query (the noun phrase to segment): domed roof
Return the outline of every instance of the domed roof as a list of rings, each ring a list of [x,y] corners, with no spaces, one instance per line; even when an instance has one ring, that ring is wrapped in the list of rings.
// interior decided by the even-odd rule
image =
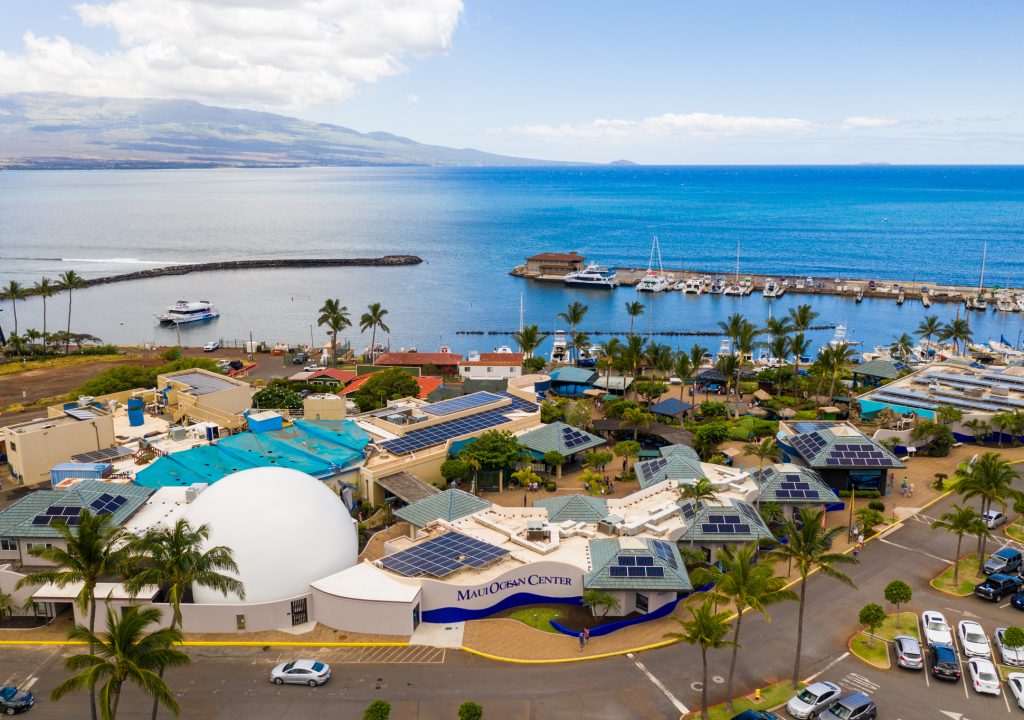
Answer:
[[[353,566],[357,561],[358,548],[356,527],[341,499],[314,477],[293,469],[264,467],[241,471],[225,477],[202,492],[189,506],[185,516],[194,527],[206,523],[210,528],[209,546],[229,546],[239,569],[237,576],[244,584],[246,603],[268,602],[296,596],[309,591],[310,582]],[[216,590],[197,586],[193,588],[194,602],[199,603],[230,603],[239,601],[232,593],[226,597]]]

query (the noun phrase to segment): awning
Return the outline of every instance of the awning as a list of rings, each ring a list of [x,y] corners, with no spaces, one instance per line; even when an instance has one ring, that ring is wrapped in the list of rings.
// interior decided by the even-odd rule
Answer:
[[[601,390],[592,388],[583,391],[583,395],[587,397],[601,398],[605,396],[605,393]]]
[[[439,489],[406,472],[399,472],[377,479],[376,484],[396,496],[403,501],[410,504],[439,493]]]
[[[764,402],[769,401],[773,398],[770,394],[762,389],[758,389],[753,393],[753,397],[758,400]]]

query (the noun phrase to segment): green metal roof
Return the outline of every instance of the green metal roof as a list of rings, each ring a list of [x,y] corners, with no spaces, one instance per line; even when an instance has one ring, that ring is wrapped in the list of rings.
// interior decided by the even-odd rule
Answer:
[[[632,383],[632,378],[627,376],[611,375],[607,379],[603,376],[599,376],[592,384],[597,388],[609,390],[625,391]]]
[[[573,495],[556,497],[534,501],[533,506],[544,508],[548,511],[549,522],[557,523],[569,520],[577,522],[597,523],[608,515],[606,500],[586,495],[575,494]]]
[[[784,504],[817,504],[838,502],[839,498],[835,491],[827,484],[815,470],[801,466],[775,464],[767,466],[754,472],[752,477],[759,486],[759,502],[776,502]],[[794,482],[807,483],[811,490],[817,491],[818,497],[792,497],[790,493],[786,493],[787,497],[778,497],[777,492],[783,482]]]
[[[395,511],[396,516],[409,522],[416,527],[422,528],[437,520],[453,521],[491,507],[491,503],[459,489],[449,489],[408,505]]]
[[[598,374],[593,370],[569,366],[565,366],[553,371],[549,374],[551,378],[552,382],[559,383],[584,384],[590,384]]]
[[[540,426],[518,437],[519,443],[528,449],[542,455],[547,452],[554,450],[567,457],[586,451],[598,446],[605,444],[605,440],[595,435],[557,420],[556,422]],[[567,444],[567,435],[577,438],[578,445],[571,447]],[[578,441],[579,434],[587,438],[585,442]]]
[[[904,464],[886,448],[872,439],[860,433],[838,435],[831,428],[822,428],[811,432],[803,433],[788,438],[784,441],[795,450],[811,468],[830,469],[863,469],[904,468]],[[873,460],[877,459],[880,463],[868,465],[863,457],[851,456],[850,448],[854,446],[871,455]]]
[[[638,462],[634,466],[640,486],[643,489],[665,480],[686,481],[695,480],[705,477],[699,456],[692,448],[682,445],[672,445],[661,448],[661,458]]]
[[[900,377],[900,371],[894,362],[878,358],[852,367],[853,374],[886,379],[894,379]]]
[[[696,515],[679,538],[679,542],[745,543],[774,537],[756,509],[750,504],[743,501],[732,499],[730,505],[704,505],[698,509]],[[722,532],[715,530],[705,529],[704,525],[709,524],[709,516],[724,514],[734,515],[738,514],[742,522],[739,524],[749,529],[744,531]]]
[[[589,550],[592,570],[584,576],[583,584],[585,589],[670,591],[685,592],[693,589],[676,544],[672,542],[642,538],[643,547],[622,547],[623,540],[615,538],[589,540]],[[654,567],[664,568],[663,577],[612,577],[609,568],[617,564],[620,556],[639,556],[652,558]],[[667,560],[655,551],[654,542],[659,542],[667,551],[672,560]]]
[[[24,497],[0,512],[0,536],[7,537],[51,538],[60,537],[50,525],[33,525],[33,519],[52,505],[87,508],[102,495],[121,496],[126,500],[112,515],[113,523],[118,526],[125,522],[146,500],[153,493],[152,489],[134,485],[123,485],[93,480],[86,480],[64,490],[41,490]]]

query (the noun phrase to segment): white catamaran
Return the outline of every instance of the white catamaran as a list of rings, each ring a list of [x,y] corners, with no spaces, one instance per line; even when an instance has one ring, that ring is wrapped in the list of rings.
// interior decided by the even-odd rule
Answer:
[[[220,314],[209,301],[205,300],[194,302],[179,300],[162,314],[157,315],[159,322],[166,325],[176,325],[213,319],[219,317]]]
[[[660,246],[657,236],[653,236],[652,244],[648,269],[645,275],[638,283],[636,288],[638,292],[650,292],[655,293],[664,291],[673,285],[672,278],[664,274],[663,270]],[[657,270],[654,269],[655,257],[657,260]]]

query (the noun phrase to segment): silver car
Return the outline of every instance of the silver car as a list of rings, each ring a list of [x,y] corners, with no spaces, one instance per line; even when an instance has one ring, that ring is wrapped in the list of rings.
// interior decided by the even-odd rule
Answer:
[[[831,703],[839,697],[842,688],[831,682],[820,681],[812,684],[802,690],[787,703],[786,710],[791,716],[800,720],[806,720],[810,718],[814,718]]]
[[[918,640],[914,637],[906,635],[896,635],[893,640],[895,653],[898,666],[906,669],[919,670],[924,668],[924,658],[921,646]]]
[[[1024,666],[1024,648],[1013,648],[1007,647],[1004,643],[1004,635],[1006,631],[1006,627],[1000,627],[995,630],[993,638],[996,646],[999,650],[1000,657],[1003,664],[1017,667]]]
[[[331,676],[331,669],[329,665],[323,662],[309,659],[302,659],[277,665],[270,672],[270,681],[279,685],[286,684],[302,684],[314,687],[324,684]]]

